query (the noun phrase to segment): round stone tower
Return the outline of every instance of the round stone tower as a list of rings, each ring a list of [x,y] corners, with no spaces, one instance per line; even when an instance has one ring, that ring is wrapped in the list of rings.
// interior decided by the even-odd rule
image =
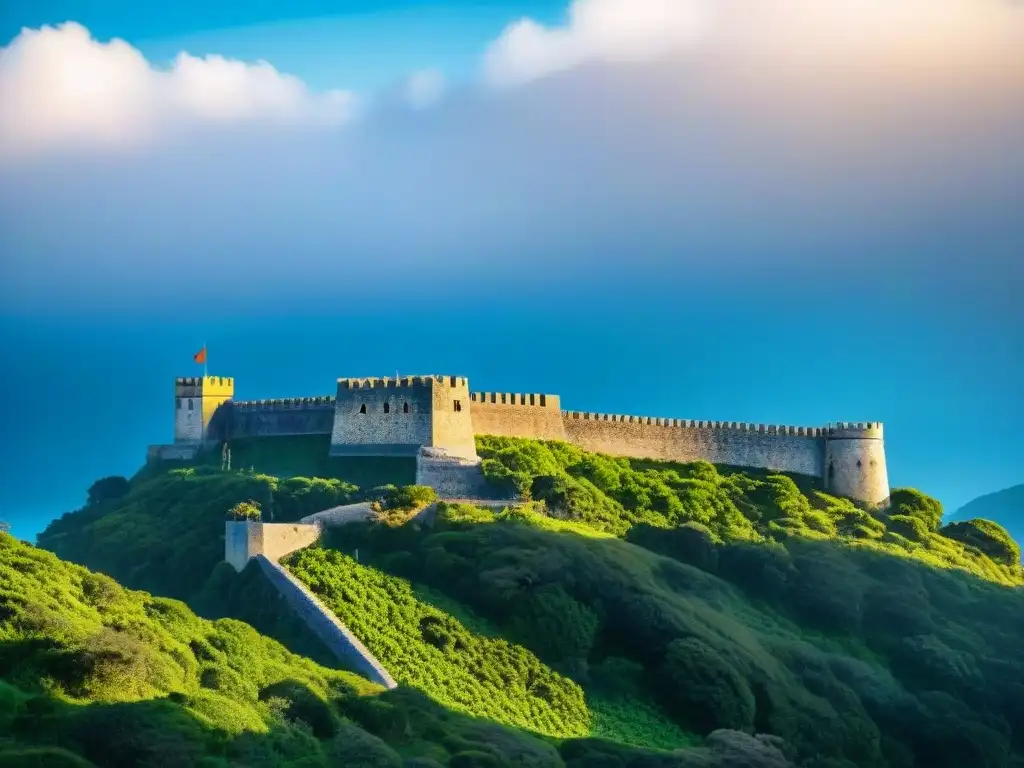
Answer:
[[[885,504],[889,497],[889,489],[883,435],[883,425],[878,422],[845,423],[841,422],[827,429],[824,469],[825,488],[831,494],[844,496],[876,506]]]

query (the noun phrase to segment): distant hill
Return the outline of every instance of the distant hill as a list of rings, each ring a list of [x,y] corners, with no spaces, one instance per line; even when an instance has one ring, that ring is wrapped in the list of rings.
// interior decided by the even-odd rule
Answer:
[[[1002,525],[1017,542],[1024,541],[1024,483],[981,496],[967,503],[948,517],[950,522],[979,518],[989,519]]]

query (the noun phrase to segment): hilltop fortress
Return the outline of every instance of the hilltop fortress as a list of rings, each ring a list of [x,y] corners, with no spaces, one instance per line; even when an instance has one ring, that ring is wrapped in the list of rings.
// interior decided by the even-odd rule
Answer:
[[[408,457],[417,459],[417,483],[436,486],[443,495],[472,495],[481,478],[474,435],[490,435],[566,441],[588,450],[612,455],[686,462],[702,459],[715,463],[804,474],[821,478],[826,491],[870,504],[881,504],[890,496],[881,423],[839,423],[819,428],[601,414],[562,410],[559,395],[471,392],[466,377],[434,375],[391,378],[338,378],[335,396],[253,401],[233,401],[234,379],[214,376],[177,378],[174,389],[175,427],[173,445],[150,446],[149,459],[193,459],[203,448],[214,448],[237,439],[282,436],[329,435],[331,457]]]

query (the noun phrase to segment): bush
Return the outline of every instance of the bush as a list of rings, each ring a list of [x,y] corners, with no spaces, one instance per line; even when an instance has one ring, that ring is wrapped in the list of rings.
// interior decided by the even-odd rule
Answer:
[[[975,548],[996,562],[1005,565],[1015,565],[1021,562],[1021,548],[1004,528],[995,522],[983,519],[975,519],[966,521],[952,523],[943,527],[940,531],[941,535]]]
[[[227,519],[237,521],[258,521],[262,519],[262,512],[260,504],[252,500],[247,500],[236,504],[229,509],[227,513]]]
[[[411,485],[398,488],[389,488],[382,499],[382,505],[385,510],[406,511],[412,511],[429,505],[437,500],[437,493],[433,488],[428,486]]]
[[[704,735],[719,728],[743,729],[750,728],[754,723],[755,703],[753,693],[741,674],[721,655],[703,641],[694,637],[688,637],[670,642],[663,662],[657,670],[655,684],[663,702],[687,724]]]
[[[917,542],[921,542],[927,539],[929,533],[929,529],[926,523],[922,518],[909,515],[898,514],[889,516],[885,524],[889,530],[902,536],[911,541]]]
[[[125,496],[130,490],[130,482],[123,476],[109,476],[96,481],[89,488],[87,494],[87,505],[92,506],[104,501],[116,500]]]
[[[916,517],[924,523],[928,531],[936,531],[939,527],[943,513],[941,502],[914,489],[905,488],[891,490],[887,513],[890,517],[894,515]]]

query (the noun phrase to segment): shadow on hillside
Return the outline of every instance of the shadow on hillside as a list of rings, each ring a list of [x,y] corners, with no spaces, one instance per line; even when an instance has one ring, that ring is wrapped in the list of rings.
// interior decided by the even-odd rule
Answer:
[[[332,532],[325,544],[349,553],[358,547],[361,561],[442,593],[497,625],[508,639],[533,651],[546,663],[586,683],[609,677],[608,664],[622,658],[641,667],[645,687],[681,725],[703,734],[720,727],[751,728],[780,735],[804,757],[827,756],[863,766],[1003,766],[1024,753],[1024,589],[1000,586],[963,572],[836,542],[793,538],[782,544],[715,544],[694,529],[633,529],[628,541],[588,538],[513,521],[472,525],[454,524],[433,532],[358,526]]]

